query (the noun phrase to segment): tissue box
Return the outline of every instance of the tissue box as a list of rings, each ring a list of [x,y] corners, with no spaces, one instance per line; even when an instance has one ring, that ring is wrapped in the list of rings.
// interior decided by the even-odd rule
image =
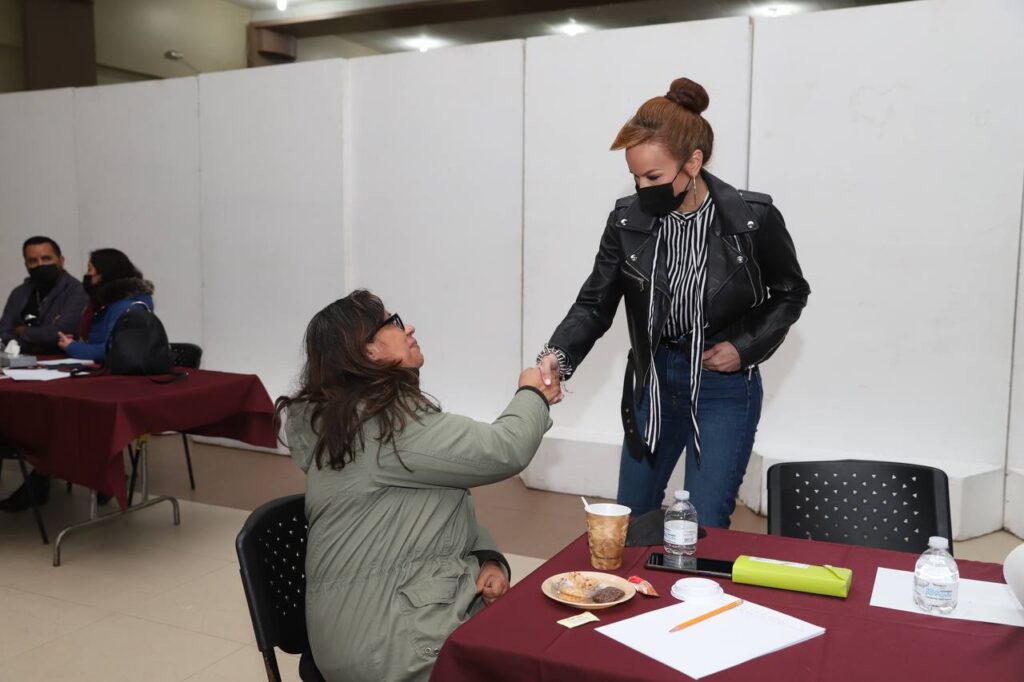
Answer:
[[[35,356],[25,355],[12,356],[6,353],[0,353],[0,367],[8,367],[12,369],[23,368],[30,368],[37,366],[37,359]]]
[[[732,575],[733,582],[846,598],[852,582],[852,570],[844,568],[820,566],[740,555],[734,563]]]

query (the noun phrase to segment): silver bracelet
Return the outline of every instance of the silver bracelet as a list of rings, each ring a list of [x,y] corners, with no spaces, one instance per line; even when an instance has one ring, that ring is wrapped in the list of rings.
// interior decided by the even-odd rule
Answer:
[[[558,364],[561,381],[565,381],[567,376],[571,375],[573,371],[572,365],[570,364],[564,351],[556,347],[545,345],[543,349],[537,356],[536,361],[539,365],[543,358],[549,355],[555,355]]]

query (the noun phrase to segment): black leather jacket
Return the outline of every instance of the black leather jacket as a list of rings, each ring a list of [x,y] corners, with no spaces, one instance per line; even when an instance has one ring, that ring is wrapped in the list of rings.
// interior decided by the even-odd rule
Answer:
[[[770,357],[784,340],[790,326],[798,319],[810,293],[796,257],[795,249],[780,212],[767,194],[737,190],[706,171],[701,172],[717,209],[708,238],[707,280],[705,297],[706,347],[729,340],[738,350],[743,368],[752,368]],[[649,301],[655,239],[662,221],[642,213],[634,195],[619,199],[609,216],[592,271],[571,308],[548,342],[564,352],[573,372],[612,323],[620,298],[624,297],[631,348],[624,385],[621,416],[631,451],[637,458],[650,455],[639,436],[633,405],[639,402],[650,363],[651,349],[660,343],[671,300],[664,249],[660,249],[654,300],[655,338],[648,335]]]

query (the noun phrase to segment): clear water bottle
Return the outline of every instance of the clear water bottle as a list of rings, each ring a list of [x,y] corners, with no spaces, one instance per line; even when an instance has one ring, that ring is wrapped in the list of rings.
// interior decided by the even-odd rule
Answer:
[[[695,554],[698,535],[698,520],[697,511],[689,499],[689,492],[685,490],[679,490],[674,493],[675,500],[665,513],[664,532],[664,547],[667,555],[682,555],[691,556]]]
[[[925,551],[917,561],[915,569],[914,603],[925,612],[947,614],[954,610],[957,604],[959,575],[957,564],[948,551],[949,543],[946,538],[938,536],[929,537],[929,549]]]

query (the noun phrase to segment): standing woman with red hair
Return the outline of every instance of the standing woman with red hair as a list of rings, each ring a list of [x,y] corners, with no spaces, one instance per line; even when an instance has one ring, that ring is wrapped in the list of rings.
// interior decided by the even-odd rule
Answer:
[[[782,216],[767,194],[737,190],[705,169],[712,154],[713,130],[702,114],[710,102],[706,89],[688,78],[675,79],[666,95],[649,99],[621,129],[610,149],[624,149],[627,166],[635,182],[636,194],[617,200],[607,221],[593,268],[570,310],[537,358],[545,380],[558,373],[563,381],[571,377],[596,342],[612,324],[620,299],[624,298],[631,346],[621,406],[625,438],[622,450],[617,499],[638,515],[660,507],[670,475],[682,452],[686,452],[685,483],[704,526],[727,527],[751,453],[763,398],[759,366],[776,351],[803,310],[810,292]]]

